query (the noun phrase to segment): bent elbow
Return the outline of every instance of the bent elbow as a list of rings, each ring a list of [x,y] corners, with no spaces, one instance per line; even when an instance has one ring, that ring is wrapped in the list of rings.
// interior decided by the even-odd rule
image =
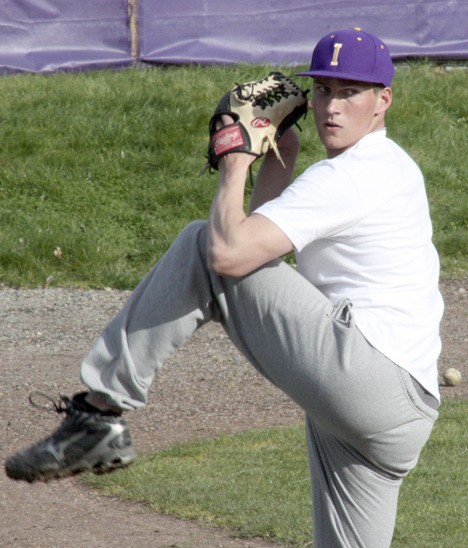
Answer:
[[[248,269],[244,268],[239,260],[225,247],[221,248],[220,247],[214,248],[215,247],[208,249],[208,268],[217,275],[223,277],[239,277],[248,273]]]

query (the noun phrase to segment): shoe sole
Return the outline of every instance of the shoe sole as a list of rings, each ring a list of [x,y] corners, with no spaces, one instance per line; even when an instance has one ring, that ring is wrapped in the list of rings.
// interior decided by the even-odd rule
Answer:
[[[119,456],[110,462],[98,462],[92,465],[87,462],[80,462],[73,467],[62,469],[38,472],[31,472],[31,474],[20,472],[6,468],[6,475],[11,479],[17,481],[25,481],[30,484],[37,481],[46,482],[56,479],[61,479],[74,476],[86,472],[90,472],[99,475],[110,473],[118,469],[125,468],[132,464],[136,458],[136,454],[134,453],[123,457]]]

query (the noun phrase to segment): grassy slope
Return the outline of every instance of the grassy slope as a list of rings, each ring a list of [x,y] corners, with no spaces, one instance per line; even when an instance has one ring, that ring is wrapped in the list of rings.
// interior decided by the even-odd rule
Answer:
[[[1,282],[14,286],[36,287],[45,285],[132,288],[167,248],[180,229],[191,219],[206,218],[216,184],[216,175],[197,176],[203,164],[207,141],[207,123],[217,101],[229,83],[254,78],[268,71],[269,67],[177,67],[45,76],[25,75],[0,78],[2,138],[0,144],[0,256]],[[435,232],[435,241],[441,253],[444,273],[463,274],[467,269],[466,241],[467,237],[466,163],[464,154],[467,138],[466,73],[460,70],[441,74],[432,64],[418,63],[399,67],[395,81],[395,101],[388,118],[389,134],[415,157],[426,176]],[[316,139],[311,115],[303,124],[302,147],[298,171],[322,157],[324,151]],[[53,254],[58,246],[62,253]]]

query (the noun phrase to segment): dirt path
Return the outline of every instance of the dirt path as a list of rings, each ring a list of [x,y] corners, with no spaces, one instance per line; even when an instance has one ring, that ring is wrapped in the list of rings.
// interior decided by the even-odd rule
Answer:
[[[37,411],[28,404],[28,395],[32,390],[68,394],[82,388],[78,379],[78,365],[82,356],[108,320],[127,298],[128,293],[111,291],[86,291],[51,289],[19,291],[4,289],[0,291],[0,315],[2,326],[0,337],[1,376],[0,381],[0,456],[2,464],[7,455],[45,435],[57,426],[58,417]],[[210,324],[199,331],[188,344],[172,358],[161,373],[152,393],[149,406],[142,411],[128,415],[136,448],[141,452],[153,451],[193,437],[207,437],[259,427],[302,422],[302,412],[281,393],[262,379],[233,347],[218,325]],[[73,543],[99,548],[136,547],[176,548],[271,547],[275,545],[260,539],[244,540],[236,538],[234,533],[150,512],[145,506],[103,497],[81,484],[77,478],[44,484],[30,485],[8,480],[2,471],[0,475],[0,546],[25,547],[53,547]],[[468,280],[444,281],[442,288],[446,304],[443,332],[444,347],[440,362],[441,372],[451,365],[462,371],[463,383],[459,388],[441,388],[444,398],[468,397],[468,367],[467,298]]]

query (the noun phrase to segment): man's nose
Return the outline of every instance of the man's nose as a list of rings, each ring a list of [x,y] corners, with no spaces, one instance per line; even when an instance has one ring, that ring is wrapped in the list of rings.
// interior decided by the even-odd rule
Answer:
[[[330,114],[335,114],[340,111],[340,105],[341,103],[339,98],[335,95],[331,95],[328,99],[327,106],[327,112]]]

